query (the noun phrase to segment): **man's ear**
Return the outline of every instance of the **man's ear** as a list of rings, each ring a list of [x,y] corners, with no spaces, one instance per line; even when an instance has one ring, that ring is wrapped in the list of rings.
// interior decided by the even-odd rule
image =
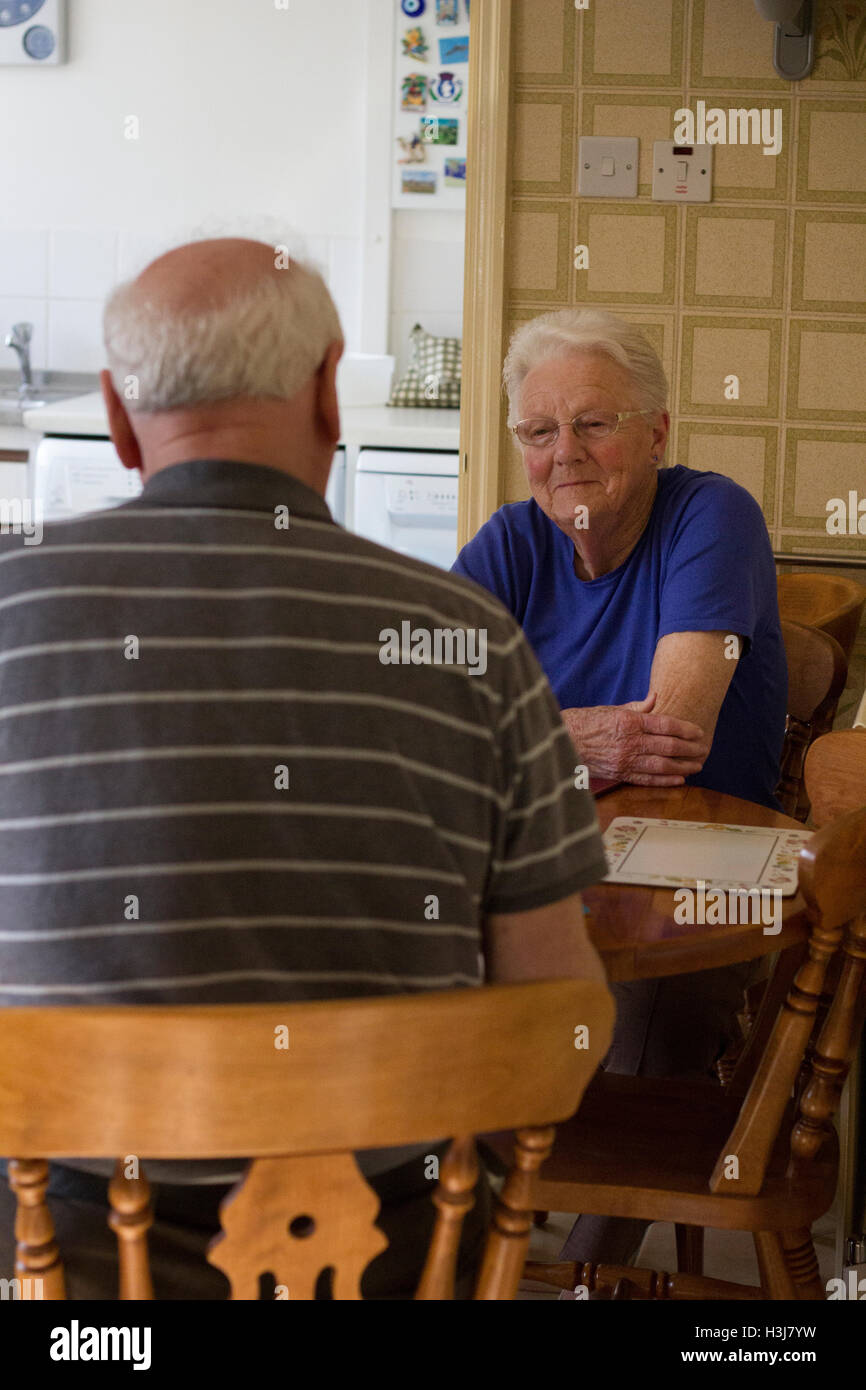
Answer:
[[[109,370],[103,369],[100,373],[100,381],[108,418],[109,429],[117,454],[125,467],[132,470],[142,468],[142,456],[138,441],[134,433],[125,407],[114,387]]]
[[[329,441],[335,448],[339,441],[341,431],[336,384],[337,365],[344,351],[344,344],[338,340],[330,344],[317,372],[316,395],[317,423],[326,433]]]

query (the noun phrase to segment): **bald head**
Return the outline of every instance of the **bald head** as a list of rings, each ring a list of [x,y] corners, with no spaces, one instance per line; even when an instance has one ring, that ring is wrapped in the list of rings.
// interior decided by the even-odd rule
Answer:
[[[278,254],[273,247],[251,239],[224,238],[191,243],[172,249],[149,264],[130,285],[130,296],[134,303],[158,305],[166,314],[199,314],[207,310],[226,306],[234,296],[254,293],[264,282],[286,275],[288,267],[277,268]]]
[[[211,455],[272,464],[291,472],[307,468],[300,458],[286,466],[287,439],[318,455],[322,424],[328,437],[338,431],[330,445],[328,464],[339,434],[339,419],[324,420],[321,415],[336,417],[335,370],[343,345],[337,312],[323,280],[313,268],[290,259],[284,249],[248,239],[226,238],[186,244],[161,255],[134,280],[119,286],[108,299],[104,316],[104,336],[109,369],[102,377],[113,428],[121,410],[131,434],[140,444],[141,461],[132,463],[147,475],[170,463],[204,455],[199,451],[209,443]]]

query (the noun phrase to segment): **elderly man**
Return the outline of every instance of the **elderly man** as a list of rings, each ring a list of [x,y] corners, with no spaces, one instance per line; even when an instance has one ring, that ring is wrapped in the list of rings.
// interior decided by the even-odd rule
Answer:
[[[579,890],[606,871],[592,800],[573,786],[573,751],[549,688],[521,631],[500,604],[470,584],[342,531],[323,500],[340,426],[334,377],[343,342],[336,312],[320,276],[253,241],[221,240],[178,247],[114,292],[106,308],[104,389],[113,440],[124,465],[143,473],[142,497],[115,509],[47,527],[39,548],[5,536],[0,557],[0,820],[0,1005],[173,1004],[309,999],[447,988],[560,975],[604,978],[585,933]],[[225,1280],[201,1258],[233,1171],[212,1162],[195,1168],[150,1167],[159,1187],[153,1245],[157,1297],[225,1298]],[[361,1156],[383,1203],[382,1223],[394,1243],[368,1270],[363,1292],[380,1297],[411,1295],[429,1225],[429,1185],[418,1151]],[[115,1286],[101,1166],[72,1158],[54,1170],[55,1215],[72,1297],[109,1297]],[[408,617],[415,631],[462,630],[484,644],[485,665],[388,664],[385,637]],[[2,1274],[11,1273],[9,1193],[0,1207]],[[479,1223],[464,1244],[464,1268],[471,1272]]]

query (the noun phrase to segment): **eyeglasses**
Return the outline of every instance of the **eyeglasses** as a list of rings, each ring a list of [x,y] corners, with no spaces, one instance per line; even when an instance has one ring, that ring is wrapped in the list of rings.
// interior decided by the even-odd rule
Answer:
[[[651,408],[642,410],[617,412],[594,411],[585,413],[565,422],[560,422],[548,417],[533,417],[520,421],[511,429],[525,446],[547,447],[555,442],[563,425],[570,425],[575,435],[584,442],[592,442],[607,438],[617,432],[624,420],[637,416],[656,414]]]

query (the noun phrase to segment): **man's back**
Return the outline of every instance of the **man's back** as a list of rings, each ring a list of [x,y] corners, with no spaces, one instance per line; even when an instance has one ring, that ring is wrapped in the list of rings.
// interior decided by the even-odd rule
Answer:
[[[479,984],[482,916],[554,903],[604,873],[591,799],[573,790],[573,753],[549,690],[520,632],[501,606],[473,586],[340,530],[315,492],[275,469],[208,459],[169,467],[150,480],[141,499],[108,513],[47,527],[40,547],[3,536],[0,553],[0,1004],[173,1003],[318,998]],[[411,646],[428,655],[429,665],[408,662]],[[463,633],[468,667],[454,664]]]

